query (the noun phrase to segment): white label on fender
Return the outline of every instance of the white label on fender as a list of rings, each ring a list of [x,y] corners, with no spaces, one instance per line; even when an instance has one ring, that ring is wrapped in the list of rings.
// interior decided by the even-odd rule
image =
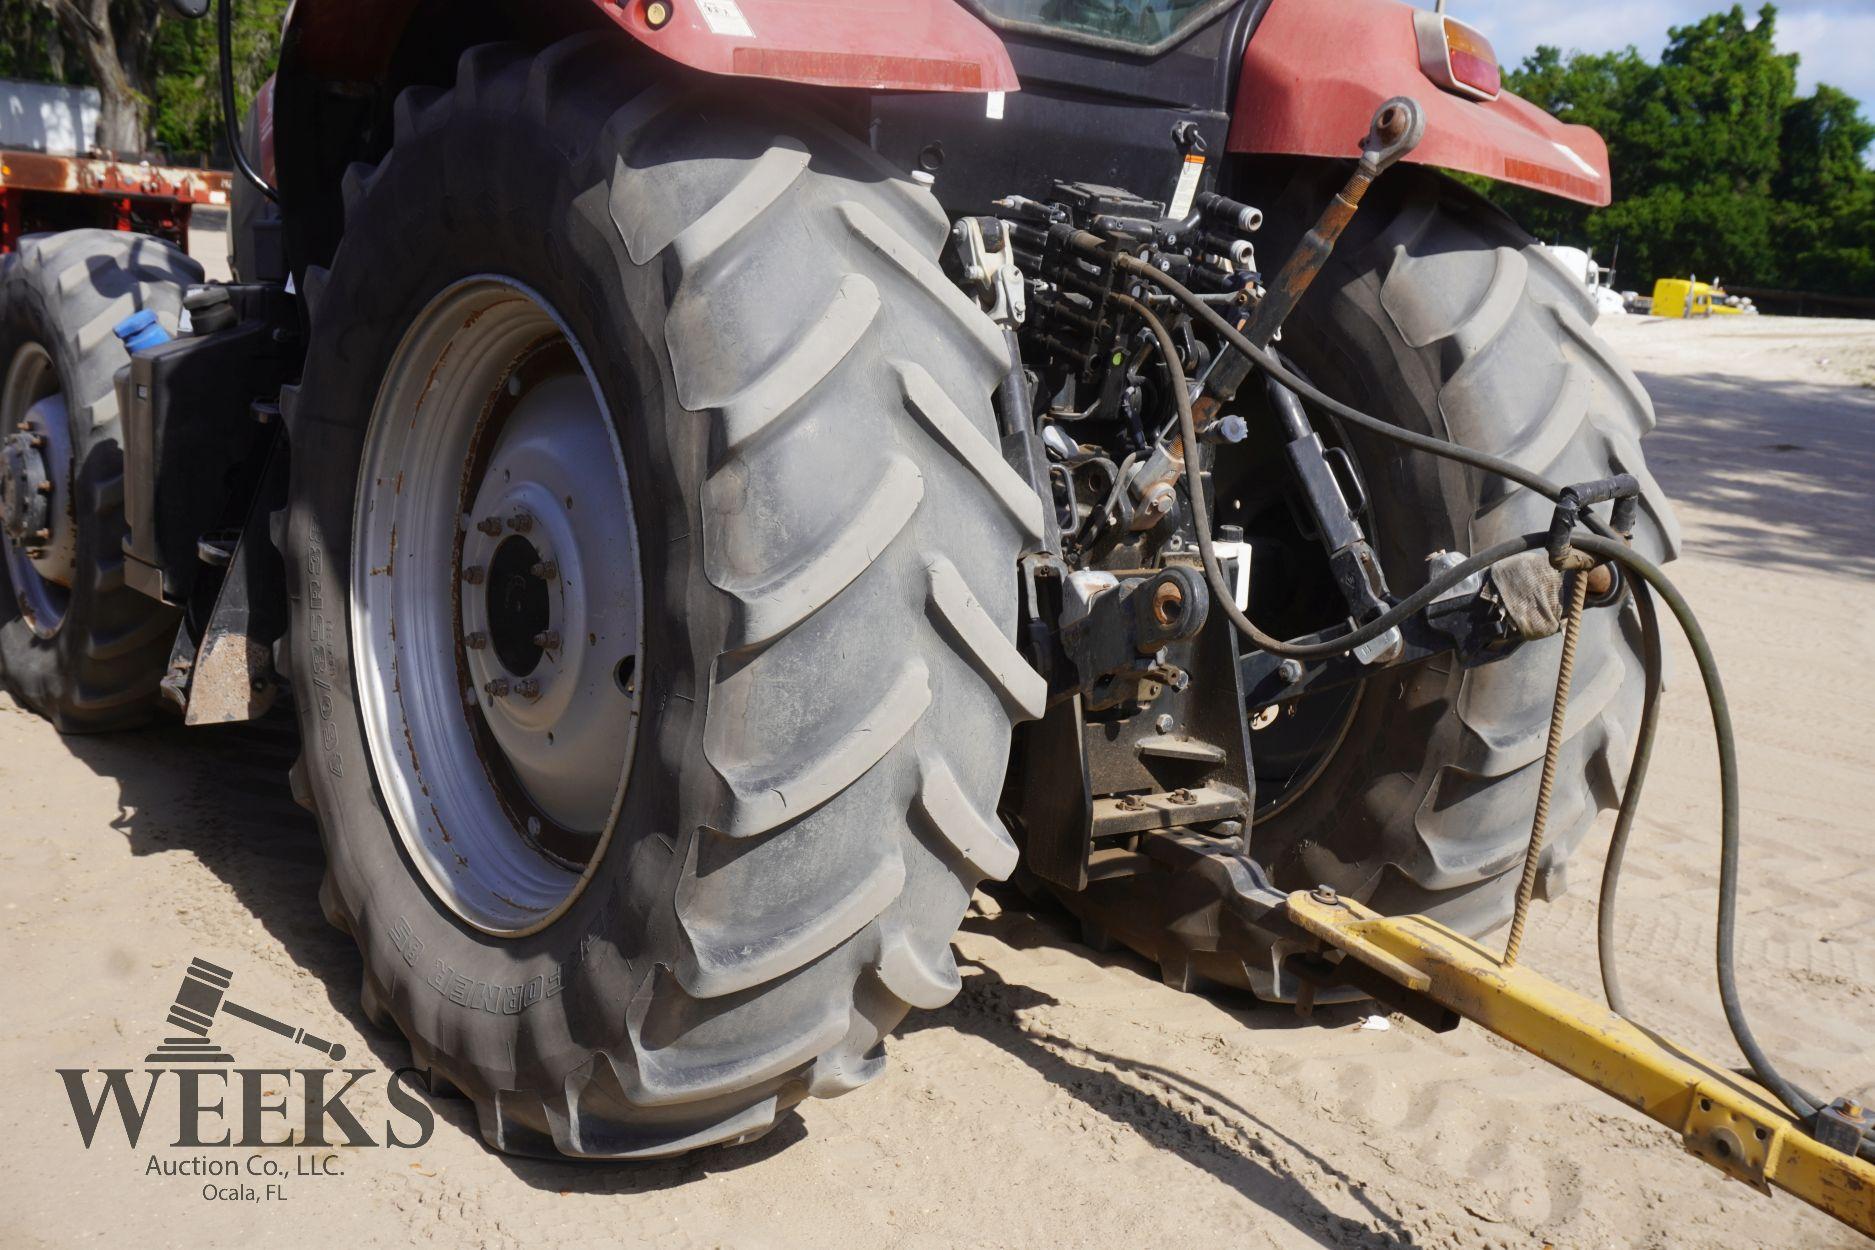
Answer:
[[[1006,93],[1002,91],[993,91],[986,94],[986,118],[993,120],[1002,120],[1004,116],[1005,101]]]
[[[1589,178],[1600,181],[1600,172],[1572,148],[1560,142],[1552,140],[1552,144],[1558,151],[1578,168]]]
[[[711,32],[719,36],[755,37],[736,0],[695,0],[699,10]]]
[[[1195,153],[1186,155],[1176,186],[1168,214],[1173,219],[1183,220],[1190,212],[1203,171],[1205,162],[1204,157]]]

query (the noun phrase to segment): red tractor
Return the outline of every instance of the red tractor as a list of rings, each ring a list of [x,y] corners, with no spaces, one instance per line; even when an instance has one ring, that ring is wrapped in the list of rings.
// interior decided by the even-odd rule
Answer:
[[[472,1098],[495,1148],[544,1155],[635,1159],[759,1137],[805,1097],[842,1094],[880,1073],[886,1033],[959,988],[949,943],[979,879],[1017,877],[1080,916],[1089,942],[1131,945],[1179,986],[1221,982],[1275,1001],[1376,991],[1322,961],[1282,904],[1298,888],[1482,935],[1509,920],[1521,881],[1539,898],[1562,889],[1570,851],[1627,777],[1646,685],[1632,577],[1504,552],[1557,514],[1544,481],[1614,483],[1569,499],[1656,561],[1674,553],[1675,523],[1641,463],[1650,401],[1595,333],[1590,296],[1512,221],[1441,168],[1608,202],[1605,146],[1503,91],[1489,43],[1452,17],[1385,0],[299,0],[284,30],[278,72],[239,140],[231,284],[207,284],[182,250],[155,238],[90,229],[27,237],[0,273],[4,679],[18,697],[70,733],[129,727],[173,704],[190,724],[248,719],[290,700],[305,744],[291,784],[324,830],[324,912],[360,946],[364,1011],[407,1035],[418,1066]],[[1579,610],[1573,696],[1544,762],[1566,601]],[[1531,808],[1547,776],[1547,837],[1524,874]]]

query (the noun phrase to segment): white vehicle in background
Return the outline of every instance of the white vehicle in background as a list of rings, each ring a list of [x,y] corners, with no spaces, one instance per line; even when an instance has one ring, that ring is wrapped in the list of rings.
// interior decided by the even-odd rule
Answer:
[[[1603,316],[1626,315],[1637,295],[1633,292],[1619,292],[1612,287],[1615,271],[1613,266],[1601,266],[1595,262],[1591,252],[1579,248],[1546,244],[1545,248],[1564,270],[1581,282],[1592,294],[1599,314]]]

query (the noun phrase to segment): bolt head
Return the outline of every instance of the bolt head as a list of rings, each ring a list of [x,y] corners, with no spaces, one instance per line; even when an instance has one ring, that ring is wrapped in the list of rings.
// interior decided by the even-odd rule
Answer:
[[[532,639],[534,645],[546,651],[558,650],[561,645],[561,637],[557,631],[548,630],[535,634]]]
[[[499,517],[489,516],[477,522],[476,529],[480,532],[491,537],[499,536],[503,530],[502,522]]]
[[[1175,726],[1175,719],[1170,714],[1161,714],[1156,719],[1155,726],[1159,734],[1163,735],[1170,734]]]
[[[481,565],[466,566],[462,572],[462,580],[470,585],[481,585],[485,578],[485,571]]]
[[[505,698],[510,694],[511,684],[507,678],[495,678],[486,683],[484,687],[485,693],[495,698]]]
[[[1326,884],[1320,884],[1311,891],[1311,897],[1316,901],[1325,905],[1336,906],[1340,904],[1338,892],[1334,887]]]
[[[42,481],[36,484],[37,493],[44,495],[50,495],[53,491],[53,484],[49,481]]]
[[[1279,678],[1286,684],[1293,684],[1303,676],[1303,666],[1298,660],[1291,658],[1281,661],[1278,672]]]
[[[540,580],[551,581],[557,580],[558,576],[557,562],[551,561],[544,561],[533,564],[530,568],[530,575]]]
[[[531,700],[539,699],[540,691],[540,685],[538,680],[530,677],[522,679],[515,684],[514,688],[516,693],[523,698]]]
[[[481,650],[487,647],[488,639],[486,633],[478,631],[468,634],[464,640],[466,647],[471,650]]]
[[[517,534],[526,534],[531,532],[534,527],[534,520],[530,514],[522,512],[508,519],[508,527]]]

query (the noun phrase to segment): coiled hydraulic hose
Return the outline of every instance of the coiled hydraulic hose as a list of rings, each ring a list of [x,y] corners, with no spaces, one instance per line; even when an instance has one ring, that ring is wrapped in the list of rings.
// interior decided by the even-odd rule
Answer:
[[[1609,531],[1607,525],[1584,510],[1579,521],[1597,532],[1571,535],[1571,545],[1588,554],[1617,563],[1633,574],[1635,598],[1644,633],[1648,687],[1634,763],[1627,780],[1602,890],[1603,913],[1598,923],[1599,953],[1611,1008],[1624,1015],[1614,964],[1611,900],[1638,803],[1657,723],[1662,649],[1657,616],[1648,589],[1666,602],[1693,651],[1705,690],[1719,756],[1721,811],[1721,848],[1716,965],[1722,1007],[1729,1029],[1755,1075],[1801,1122],[1811,1122],[1821,1101],[1782,1076],[1759,1045],[1745,1016],[1736,981],[1735,947],[1740,844],[1736,742],[1728,704],[1709,643],[1689,604],[1660,568]],[[1524,551],[1548,547],[1548,533],[1530,534],[1500,543],[1431,578],[1426,585],[1377,618],[1323,643],[1299,644],[1272,638],[1238,609],[1215,555],[1204,491],[1188,463],[1185,476],[1201,557],[1214,598],[1234,625],[1261,648],[1289,658],[1315,658],[1344,653],[1386,632],[1468,577]],[[1118,266],[1163,288],[1277,380],[1353,425],[1416,449],[1501,476],[1553,500],[1561,499],[1563,488],[1502,458],[1403,429],[1332,399],[1283,366],[1273,354],[1256,346],[1187,288],[1144,261],[1122,254],[1115,258]],[[1160,346],[1188,455],[1199,447],[1188,381],[1169,331],[1144,302],[1116,293],[1114,299],[1137,313]],[[1857,1153],[1875,1161],[1875,1142],[1864,1141]]]

